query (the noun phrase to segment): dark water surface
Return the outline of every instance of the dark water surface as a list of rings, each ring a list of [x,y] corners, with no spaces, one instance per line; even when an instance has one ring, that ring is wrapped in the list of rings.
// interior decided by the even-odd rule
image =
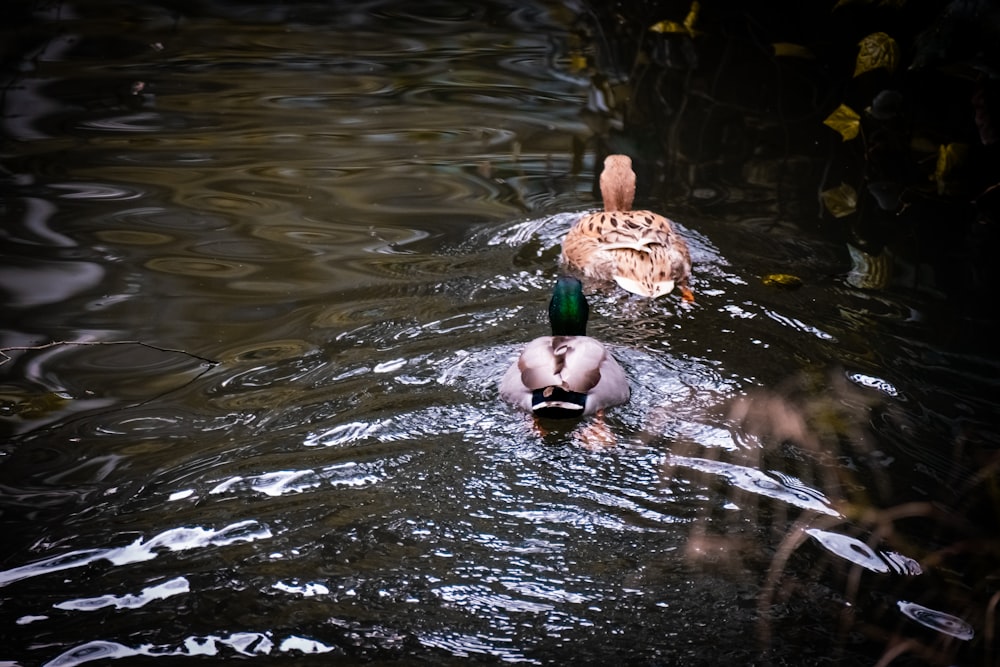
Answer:
[[[501,661],[554,664],[875,664],[894,632],[979,664],[993,641],[983,617],[991,591],[974,569],[927,558],[955,539],[938,513],[976,505],[982,453],[995,446],[997,363],[976,333],[949,318],[941,295],[900,285],[863,290],[866,268],[810,213],[796,217],[697,210],[679,220],[694,255],[696,305],[682,305],[675,295],[651,304],[606,291],[592,294],[592,333],[610,343],[632,379],[633,399],[605,419],[543,432],[496,400],[496,382],[522,342],[545,332],[544,307],[557,267],[560,237],[582,211],[592,210],[593,153],[572,151],[592,133],[581,112],[591,92],[586,74],[572,65],[577,11],[560,3],[191,3],[175,10],[149,3],[38,3],[18,34],[21,71],[5,89],[0,344],[17,348],[0,370],[0,526],[0,664],[64,666],[125,657],[128,664],[187,664],[206,656],[285,664]],[[760,278],[790,272],[805,283],[799,290],[774,288]],[[727,405],[745,395],[758,397],[732,413]]]

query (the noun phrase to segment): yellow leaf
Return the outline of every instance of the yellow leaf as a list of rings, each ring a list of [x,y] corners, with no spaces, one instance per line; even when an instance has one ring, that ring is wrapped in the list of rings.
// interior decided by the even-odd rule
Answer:
[[[768,274],[762,278],[762,282],[769,287],[777,287],[789,289],[795,289],[801,287],[803,283],[799,277],[789,274],[778,274]]]
[[[698,32],[694,28],[700,9],[700,4],[697,0],[693,0],[688,13],[682,23],[669,20],[664,20],[650,26],[649,30],[655,32],[662,33],[687,34],[694,38]]]
[[[851,140],[857,136],[860,128],[860,119],[858,114],[848,106],[842,104],[822,122],[841,134],[844,141]]]
[[[651,31],[661,33],[686,33],[687,31],[684,26],[674,21],[664,20],[655,24],[648,29]]]
[[[868,71],[879,68],[884,68],[892,72],[896,69],[900,56],[900,48],[894,39],[884,32],[875,32],[862,39],[859,43],[859,51],[853,76],[856,77]]]
[[[800,58],[811,59],[815,57],[813,53],[807,48],[798,44],[782,42],[777,42],[772,44],[775,56],[784,57],[796,57]]]
[[[847,184],[843,183],[840,186],[821,192],[821,199],[825,207],[834,217],[839,218],[845,217],[855,211],[857,206],[857,194],[854,188]]]
[[[967,150],[967,146],[959,143],[950,143],[948,144],[939,146],[936,165],[934,175],[934,179],[937,184],[938,194],[944,194],[946,187],[946,181],[951,172],[964,161]]]
[[[695,35],[694,25],[697,19],[700,9],[700,4],[697,0],[693,0],[688,13],[683,22],[684,27],[692,37]]]
[[[571,71],[578,72],[586,70],[588,61],[585,55],[578,53],[574,53],[570,55],[569,67]]]

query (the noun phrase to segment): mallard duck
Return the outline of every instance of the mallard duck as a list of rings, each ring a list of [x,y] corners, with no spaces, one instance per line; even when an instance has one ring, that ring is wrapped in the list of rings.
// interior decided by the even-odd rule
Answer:
[[[629,399],[630,391],[624,371],[601,342],[586,335],[589,308],[579,279],[564,276],[556,281],[548,309],[552,335],[537,338],[527,344],[519,358],[506,372],[500,383],[500,394],[503,399],[539,417],[552,418],[570,418],[597,413],[605,408],[624,403]]]
[[[610,155],[605,159],[600,181],[604,210],[584,216],[568,232],[562,244],[562,259],[565,264],[581,273],[584,277],[615,281],[621,288],[638,295],[655,298],[671,292],[677,285],[684,301],[695,301],[688,284],[691,268],[690,254],[685,240],[675,231],[667,218],[647,210],[631,210],[635,193],[635,175],[630,157],[623,155]]]

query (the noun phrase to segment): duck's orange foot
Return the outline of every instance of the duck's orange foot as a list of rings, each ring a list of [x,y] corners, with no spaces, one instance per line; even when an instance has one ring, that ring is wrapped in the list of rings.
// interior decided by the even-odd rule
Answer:
[[[617,446],[618,442],[615,436],[604,420],[602,411],[597,413],[591,422],[583,426],[576,431],[578,441],[583,448],[592,451],[602,451]]]
[[[693,292],[686,286],[680,286],[682,300],[686,302],[693,303],[695,299]]]

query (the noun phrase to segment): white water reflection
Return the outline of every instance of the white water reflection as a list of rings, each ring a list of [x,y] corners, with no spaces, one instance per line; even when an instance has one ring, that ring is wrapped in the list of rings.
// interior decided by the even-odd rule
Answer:
[[[842,516],[822,493],[810,487],[794,477],[783,473],[765,471],[724,462],[698,458],[679,456],[672,456],[668,459],[671,464],[719,476],[735,487],[759,495],[782,501],[794,506],[838,518]]]
[[[254,657],[269,656],[275,652],[317,654],[332,652],[334,648],[313,639],[294,635],[283,638],[277,646],[270,633],[248,632],[238,632],[227,636],[208,635],[186,637],[181,645],[157,644],[143,644],[136,646],[130,646],[117,642],[96,640],[77,646],[44,663],[44,667],[71,667],[99,660],[130,658],[135,657],[218,656],[223,653],[233,652],[240,656]]]
[[[331,591],[326,585],[319,583],[293,584],[280,581],[272,585],[272,588],[288,593],[297,594],[306,597],[313,597],[319,595],[328,595]]]
[[[62,260],[50,261],[35,259],[31,263],[20,266],[10,261],[0,268],[0,287],[3,291],[6,306],[10,308],[30,308],[63,302],[78,294],[99,284],[105,276],[105,271],[97,262]]]
[[[465,658],[488,656],[498,659],[503,662],[533,664],[543,664],[538,661],[529,658],[519,651],[513,648],[503,648],[504,638],[496,636],[475,635],[456,633],[426,633],[418,639],[425,646],[442,649],[454,656]]]
[[[249,476],[234,476],[220,482],[207,493],[211,495],[231,493],[242,490],[247,490],[273,497],[277,497],[290,493],[296,493],[320,486],[324,482],[332,485],[358,487],[367,486],[379,482],[381,477],[365,472],[365,468],[353,462],[348,462],[328,467],[320,471],[306,470],[275,471]]]
[[[217,530],[200,527],[184,527],[167,530],[146,541],[141,538],[124,547],[78,550],[48,558],[0,572],[0,587],[29,578],[80,567],[103,560],[118,566],[156,559],[159,548],[174,552],[213,546],[225,546],[240,542],[249,542],[272,537],[271,531],[254,520],[243,520]]]
[[[474,609],[487,609],[493,612],[500,610],[510,613],[540,613],[554,611],[555,607],[550,604],[538,603],[517,599],[507,595],[493,593],[487,586],[479,585],[451,585],[438,588],[434,591],[443,601]]]
[[[17,625],[26,625],[35,622],[39,621],[48,620],[50,616],[44,615],[27,615],[20,617],[15,621]]]
[[[896,604],[903,614],[924,626],[965,641],[973,639],[975,633],[973,628],[970,624],[958,617],[911,602],[899,600]]]
[[[790,316],[781,314],[764,308],[764,313],[775,321],[789,327],[812,335],[824,341],[836,342],[836,337],[820,328],[804,322],[797,318]]]
[[[880,377],[858,372],[846,373],[846,376],[849,380],[860,386],[878,391],[887,396],[898,399],[902,398],[896,387],[890,382]]]
[[[54,608],[76,611],[92,611],[107,607],[113,607],[117,609],[133,609],[141,607],[153,601],[160,600],[179,594],[190,592],[190,586],[188,580],[184,577],[177,577],[168,581],[143,589],[139,594],[127,594],[119,596],[108,594],[91,598],[83,598],[71,600],[54,604]]]
[[[846,535],[814,528],[810,528],[804,531],[830,552],[850,562],[877,573],[893,573],[905,575],[917,575],[922,574],[922,569],[916,561],[897,552],[889,551],[877,551],[859,540]]]

